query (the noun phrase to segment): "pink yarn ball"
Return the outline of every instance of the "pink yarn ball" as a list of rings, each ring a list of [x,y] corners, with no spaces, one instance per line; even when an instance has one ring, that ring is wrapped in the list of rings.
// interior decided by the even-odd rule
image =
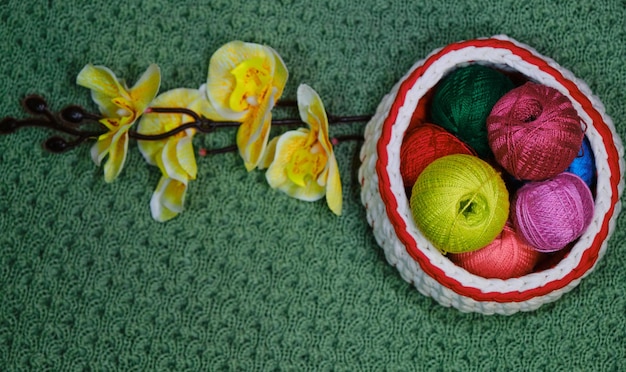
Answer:
[[[517,191],[512,204],[512,215],[514,226],[524,239],[539,251],[544,252],[552,252],[562,249],[569,243],[581,236],[591,222],[594,211],[594,201],[590,190],[583,180],[574,174],[564,172],[548,180],[527,183]]]
[[[544,180],[565,171],[576,157],[581,147],[584,134],[580,124],[581,120],[569,99],[554,88],[530,82],[528,82],[504,95],[494,106],[487,120],[487,127],[489,144],[497,161],[513,176],[522,180]]]
[[[469,252],[448,255],[449,259],[457,265],[474,274],[486,278],[491,278],[508,279],[522,276],[532,272],[542,255],[542,253],[536,250],[519,236],[508,222],[499,236],[487,246],[478,250]]]

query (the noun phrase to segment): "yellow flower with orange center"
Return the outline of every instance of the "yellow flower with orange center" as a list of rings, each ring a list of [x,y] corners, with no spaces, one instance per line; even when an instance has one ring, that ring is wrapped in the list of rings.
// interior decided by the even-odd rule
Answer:
[[[208,78],[206,88],[208,98],[220,119],[241,122],[236,139],[238,149],[248,171],[254,169],[259,163],[267,145],[271,123],[271,111],[282,93],[288,77],[287,69],[281,58],[275,50],[267,46],[239,41],[234,41],[224,45],[215,52],[210,61]]]
[[[176,216],[183,211],[185,197],[189,181],[197,179],[197,167],[192,140],[196,130],[189,128],[163,139],[157,140],[138,140],[138,148],[148,163],[156,166],[161,170],[162,176],[151,200],[150,205],[153,218],[158,221],[166,221]],[[202,90],[179,88],[162,93],[152,101],[151,107],[185,108],[205,117],[213,117],[215,113]],[[193,120],[190,116],[177,113],[158,113],[146,112],[139,122],[137,130],[139,134],[154,135],[167,132]]]
[[[297,94],[299,111],[302,121],[309,125],[309,129],[303,128],[289,131],[274,139],[269,143],[268,148],[260,167],[267,167],[266,178],[271,187],[278,189],[295,198],[307,201],[319,200],[325,195],[329,207],[335,214],[340,215],[342,211],[342,190],[338,166],[329,137],[329,128],[328,119],[322,102],[318,94],[309,85],[301,84],[298,89]]]
[[[92,159],[98,166],[108,154],[108,158],[104,166],[104,176],[106,182],[112,182],[117,178],[125,163],[129,140],[128,131],[138,118],[145,110],[157,94],[160,84],[160,69],[156,64],[151,64],[134,86],[129,89],[111,70],[104,66],[96,66],[88,64],[80,72],[77,77],[77,84],[92,90],[92,98],[98,106],[103,117],[100,122],[107,128],[107,132],[99,136],[91,151]]]

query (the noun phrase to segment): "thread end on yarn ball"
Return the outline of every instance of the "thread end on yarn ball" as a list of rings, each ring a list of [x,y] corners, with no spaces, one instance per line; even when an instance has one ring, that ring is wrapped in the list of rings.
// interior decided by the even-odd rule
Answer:
[[[501,177],[488,163],[472,155],[454,154],[437,159],[425,168],[418,178],[412,190],[410,205],[416,225],[433,246],[443,253],[457,253],[477,250],[487,245],[501,232],[508,217],[509,209],[509,194]]]

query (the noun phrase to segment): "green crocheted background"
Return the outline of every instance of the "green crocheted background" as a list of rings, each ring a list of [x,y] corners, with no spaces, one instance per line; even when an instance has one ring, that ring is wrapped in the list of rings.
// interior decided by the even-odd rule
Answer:
[[[626,368],[626,216],[619,217],[617,230],[596,270],[563,298],[536,311],[507,317],[466,314],[442,306],[416,292],[386,261],[366,221],[357,177],[359,142],[344,142],[335,147],[343,185],[344,216],[335,217],[322,201],[309,203],[293,199],[268,187],[262,171],[245,172],[241,159],[233,153],[198,158],[198,179],[190,184],[185,213],[167,223],[157,223],[151,219],[148,203],[159,178],[158,169],[146,164],[132,141],[126,166],[117,182],[105,184],[101,170],[91,162],[88,143],[61,155],[46,153],[40,145],[52,132],[30,127],[0,139],[0,365],[7,370],[421,370],[616,370]],[[65,1],[0,0],[0,116],[25,117],[18,100],[30,92],[45,95],[54,110],[73,102],[96,110],[87,90],[75,85],[76,75],[86,63],[104,64],[132,83],[152,61],[162,68],[162,91],[177,87],[197,87],[206,80],[209,57],[221,44],[237,39],[270,45],[280,53],[291,73],[284,97],[294,98],[297,85],[306,82],[318,91],[330,113],[346,115],[372,114],[382,98],[416,61],[449,42],[504,33],[535,48],[585,80],[604,103],[622,138],[626,133],[626,2],[618,0],[540,1],[443,1],[329,0],[315,2],[291,0],[261,2],[228,0],[200,1],[92,1],[81,7]],[[234,130],[228,129],[215,134],[195,136],[196,147],[216,148],[234,143]],[[331,134],[362,134],[363,123],[332,129]]]

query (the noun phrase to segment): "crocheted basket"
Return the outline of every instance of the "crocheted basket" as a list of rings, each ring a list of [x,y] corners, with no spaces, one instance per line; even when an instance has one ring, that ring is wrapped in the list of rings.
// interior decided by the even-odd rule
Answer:
[[[383,99],[365,130],[365,141],[360,154],[362,163],[359,169],[359,179],[362,185],[362,201],[366,208],[367,218],[379,245],[383,248],[388,262],[397,268],[402,278],[413,285],[424,295],[432,297],[443,306],[452,306],[463,312],[510,314],[538,309],[543,304],[555,301],[578,284],[580,280],[592,271],[605,252],[608,240],[615,228],[615,221],[621,208],[620,197],[624,187],[622,175],[624,169],[623,148],[612,122],[598,98],[593,96],[588,86],[554,61],[541,55],[530,47],[504,36],[496,36],[491,38],[470,40],[451,44],[433,52],[425,59],[416,63]],[[472,274],[452,263],[426,240],[415,225],[400,173],[400,149],[404,135],[410,123],[416,116],[425,115],[425,96],[451,70],[472,63],[478,63],[506,71],[522,74],[525,78],[557,89],[571,100],[579,115],[595,156],[597,171],[595,210],[592,223],[566,256],[552,267],[520,277],[505,280],[484,278]]]

